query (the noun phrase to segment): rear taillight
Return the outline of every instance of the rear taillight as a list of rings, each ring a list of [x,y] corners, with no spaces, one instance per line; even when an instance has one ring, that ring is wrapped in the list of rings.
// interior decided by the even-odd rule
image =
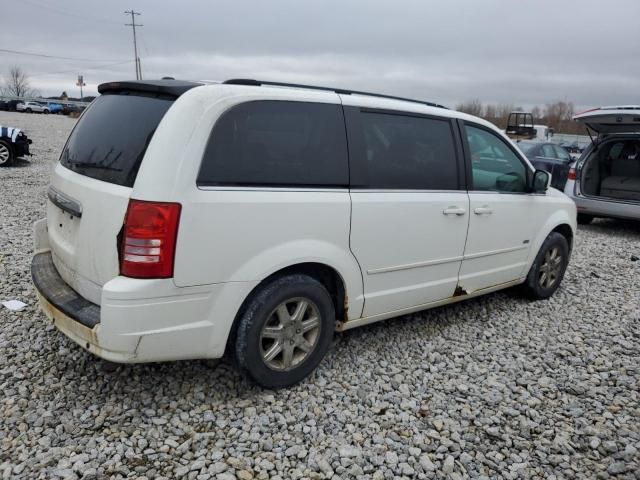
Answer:
[[[568,173],[568,180],[576,180],[576,172],[575,168],[571,168]]]
[[[121,275],[136,278],[168,278],[173,276],[174,258],[177,233],[181,208],[179,203],[152,202],[136,200],[130,200],[126,214],[122,237],[120,254],[121,262],[120,271]]]

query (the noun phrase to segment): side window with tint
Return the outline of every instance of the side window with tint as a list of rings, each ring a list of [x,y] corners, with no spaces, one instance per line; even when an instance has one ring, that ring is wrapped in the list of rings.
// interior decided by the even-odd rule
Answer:
[[[571,161],[571,158],[567,151],[563,148],[559,146],[554,146],[554,149],[556,153],[556,158],[557,158],[565,162],[567,162]]]
[[[556,158],[556,155],[553,146],[549,144],[546,144],[541,147],[541,152],[543,157],[550,158]]]
[[[389,189],[405,189],[454,190],[458,189],[457,166],[453,134],[449,120],[364,111],[360,113],[360,125],[362,137],[362,151],[357,153],[363,158],[359,158],[363,178],[356,179],[356,183],[370,188]]]
[[[255,101],[241,104],[231,108],[220,117],[214,127],[202,161],[197,181],[199,186],[216,185],[330,187],[346,187],[348,183],[348,158],[344,119],[340,105],[316,103],[281,101]]]
[[[507,145],[504,141],[495,134],[483,129],[467,125],[465,129],[471,156],[472,164],[473,190],[479,191],[526,192],[526,166]]]

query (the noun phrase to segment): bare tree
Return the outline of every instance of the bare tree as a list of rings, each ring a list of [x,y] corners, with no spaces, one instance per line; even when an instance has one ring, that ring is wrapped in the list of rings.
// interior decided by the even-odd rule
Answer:
[[[542,111],[540,107],[536,105],[531,110],[532,115],[534,123],[539,122],[542,117]]]
[[[483,105],[481,101],[476,99],[470,101],[459,104],[456,108],[456,110],[476,116],[483,116]]]
[[[24,70],[21,67],[15,66],[10,68],[8,75],[5,76],[2,88],[3,94],[8,96],[23,97],[34,96],[35,91],[31,88],[28,76]]]
[[[573,103],[569,102],[559,101],[554,103],[546,105],[544,109],[546,115],[544,115],[549,126],[553,127],[554,129],[558,129],[563,123],[570,122],[574,113],[574,108]]]

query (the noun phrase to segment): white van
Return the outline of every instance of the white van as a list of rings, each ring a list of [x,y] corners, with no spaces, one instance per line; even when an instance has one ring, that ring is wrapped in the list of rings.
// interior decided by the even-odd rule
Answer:
[[[310,373],[324,356],[334,333],[403,314],[458,301],[519,284],[534,298],[547,298],[557,289],[569,260],[576,220],[575,205],[561,193],[549,188],[550,174],[535,170],[503,133],[486,121],[432,104],[352,91],[243,80],[208,85],[171,80],[103,83],[98,97],[79,119],[63,150],[48,191],[47,218],[36,223],[32,275],[43,309],[57,328],[93,354],[113,362],[147,362],[220,357],[227,352],[233,354],[242,370],[264,387],[292,385]]]

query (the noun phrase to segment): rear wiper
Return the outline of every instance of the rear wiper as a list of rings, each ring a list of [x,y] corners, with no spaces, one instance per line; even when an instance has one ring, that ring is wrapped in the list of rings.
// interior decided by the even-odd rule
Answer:
[[[78,167],[89,168],[104,170],[121,171],[123,170],[120,168],[116,168],[89,162],[68,162],[70,165]]]

